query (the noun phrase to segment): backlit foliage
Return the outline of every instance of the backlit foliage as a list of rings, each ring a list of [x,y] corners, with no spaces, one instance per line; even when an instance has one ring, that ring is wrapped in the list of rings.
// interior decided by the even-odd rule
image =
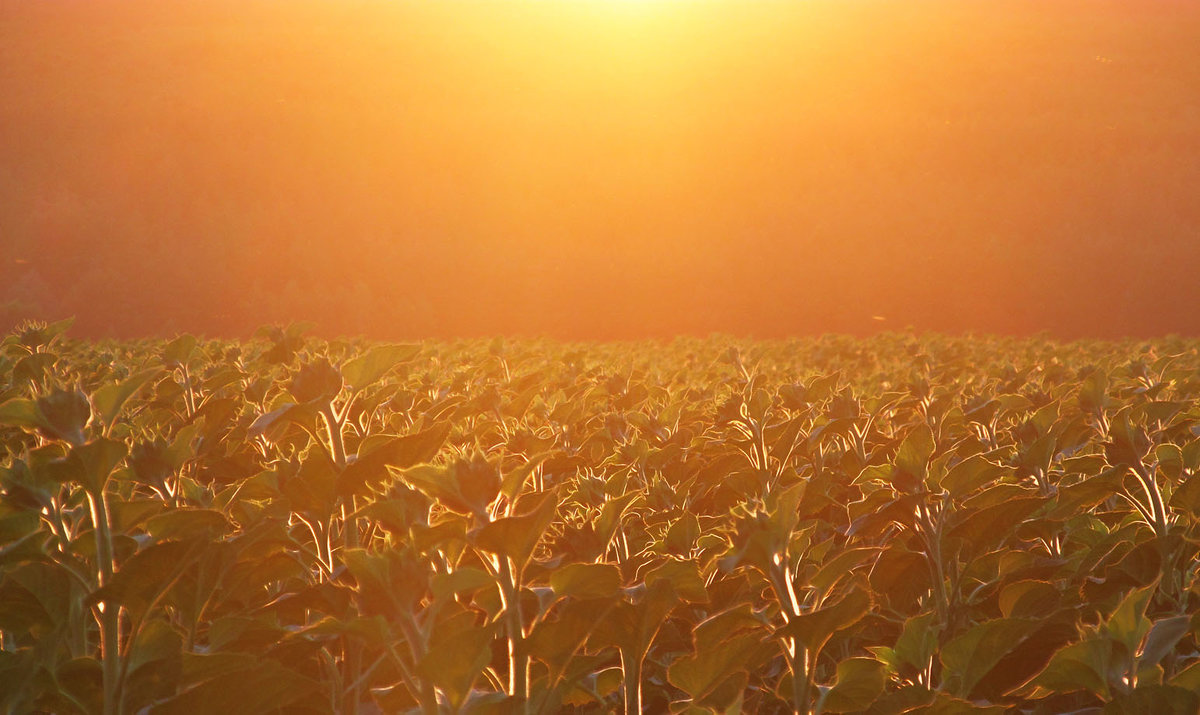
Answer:
[[[1200,702],[1197,559],[1200,513],[1200,344],[1183,339],[1112,343],[902,335],[765,342],[681,339],[668,343],[586,344],[503,340],[391,345],[306,339],[300,327],[265,329],[252,341],[78,342],[63,337],[68,324],[27,324],[6,338],[0,351],[0,698],[8,711],[133,713],[386,712],[875,712],[1195,712]]]

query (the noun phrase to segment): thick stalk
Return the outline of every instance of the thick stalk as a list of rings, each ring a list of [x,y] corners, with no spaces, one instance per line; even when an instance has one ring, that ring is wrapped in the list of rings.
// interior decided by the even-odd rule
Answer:
[[[182,365],[182,373],[184,380],[184,399],[185,409],[188,418],[194,417],[196,411],[195,398],[193,390],[193,386],[189,371],[186,365]]]
[[[918,510],[918,519],[926,549],[927,562],[933,582],[932,589],[940,625],[944,628],[948,624],[949,614],[949,608],[947,596],[945,592],[945,576],[942,563],[941,547],[938,529],[934,525],[928,508],[922,505]]]
[[[769,469],[769,454],[767,445],[765,439],[765,435],[763,427],[756,425],[755,430],[758,443],[758,448],[760,453],[761,469],[765,471]]]
[[[809,674],[808,663],[808,653],[803,644],[794,638],[789,638],[788,647],[785,648],[785,658],[791,672],[791,685],[794,715],[808,715],[811,711]]]
[[[391,654],[394,662],[408,680],[415,684],[413,692],[418,697],[423,715],[435,715],[438,711],[438,706],[436,693],[432,685],[427,680],[416,678],[392,645],[387,645],[388,650]],[[407,617],[398,619],[398,624],[403,633],[408,645],[413,664],[418,663],[426,647],[426,640],[420,631],[415,620],[410,613]]]
[[[639,655],[631,652],[623,647],[620,652],[622,675],[623,679],[624,709],[625,715],[639,715],[642,711],[642,703],[641,674],[642,660]]]
[[[342,425],[334,414],[332,405],[328,403],[319,409],[326,427],[328,441],[335,463],[339,469],[344,468],[346,464],[345,446],[341,430]]]
[[[342,712],[348,715],[355,715],[358,711],[361,688],[360,677],[362,654],[361,644],[344,637],[345,667],[343,683],[347,684],[343,696]],[[347,461],[342,431],[343,423],[335,414],[331,403],[327,403],[319,410],[326,427],[329,445],[336,467],[340,471],[345,469]],[[343,532],[343,545],[345,549],[357,548],[359,544],[359,537],[354,510],[353,497],[349,504],[343,503],[341,509]],[[334,565],[330,551],[330,567]]]
[[[118,682],[120,674],[119,607],[110,602],[103,602],[97,606],[99,616],[103,690],[103,715],[116,715],[118,711]],[[96,538],[98,587],[103,588],[111,581],[114,571],[112,537],[106,500],[102,491],[98,494],[88,493],[89,508]]]
[[[523,616],[520,601],[520,587],[510,560],[504,556],[498,556],[498,573],[500,577],[500,587],[508,641],[509,669],[509,695],[521,702],[523,707],[527,700],[529,689],[529,658],[525,652]]]
[[[806,644],[794,637],[784,638],[784,655],[791,674],[791,682],[793,713],[800,715],[808,715],[811,709],[810,695],[811,689],[809,680],[810,676],[808,665],[809,655]],[[783,566],[781,555],[779,564],[774,564],[770,571],[770,580],[777,599],[780,605],[785,625],[790,623],[800,615],[800,604],[791,580],[790,568]]]

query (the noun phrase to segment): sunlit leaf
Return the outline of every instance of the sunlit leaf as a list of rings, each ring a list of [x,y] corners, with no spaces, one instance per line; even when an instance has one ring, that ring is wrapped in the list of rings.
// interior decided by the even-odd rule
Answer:
[[[250,667],[233,672],[224,673],[190,688],[167,700],[154,705],[149,710],[150,715],[254,715],[275,710],[309,698],[321,688],[319,683],[270,659],[261,658]]]
[[[219,511],[207,509],[187,509],[181,508],[159,514],[147,520],[145,527],[148,533],[160,540],[189,539],[193,538],[208,539],[224,533],[230,527],[227,518]]]
[[[98,419],[105,425],[111,425],[119,414],[126,401],[135,394],[145,385],[156,378],[161,373],[161,369],[151,368],[137,373],[118,383],[112,383],[99,387],[91,396],[92,405]]]
[[[181,365],[186,363],[191,356],[197,345],[198,341],[195,336],[188,334],[184,334],[179,336],[166,345],[163,352],[163,363],[172,367]]]
[[[500,492],[510,499],[515,499],[521,492],[530,475],[540,466],[558,453],[551,451],[546,451],[531,457],[518,467],[504,474]]]
[[[1192,616],[1185,615],[1160,619],[1154,622],[1147,635],[1141,652],[1138,656],[1141,667],[1145,667],[1156,664],[1174,650],[1177,643],[1187,635],[1192,629]]]
[[[735,636],[721,643],[719,647],[709,647],[678,658],[668,668],[667,674],[669,682],[689,695],[695,704],[721,711],[731,705],[744,689],[748,677],[745,669],[749,661],[753,662],[755,653],[764,647],[763,634],[751,632]]]
[[[411,360],[421,353],[420,344],[397,344],[376,346],[369,349],[363,354],[341,365],[341,373],[348,387],[353,391],[359,391],[379,380],[390,370],[400,364]]]
[[[1041,616],[1053,612],[1059,603],[1060,597],[1058,589],[1048,582],[1036,580],[1020,580],[1005,586],[1000,593],[999,604],[1002,615],[1006,618],[1025,618]]]
[[[1090,638],[1067,646],[1057,651],[1043,670],[1031,681],[1032,685],[1040,686],[1050,692],[1071,692],[1077,690],[1087,690],[1102,698],[1106,699],[1110,697],[1108,678],[1113,657],[1111,640],[1099,638]]]
[[[1138,686],[1133,692],[1126,694],[1117,694],[1103,709],[1103,715],[1127,715],[1133,713],[1152,715],[1189,715],[1200,711],[1200,695],[1185,688],[1168,685],[1151,685]]]
[[[414,433],[393,438],[364,454],[357,455],[356,459],[348,465],[337,481],[337,492],[344,497],[362,493],[365,487],[377,484],[389,475],[388,468],[405,469],[430,460],[438,453],[451,431],[451,423],[445,422]],[[421,485],[411,482],[419,490]],[[430,481],[426,480],[421,483],[428,485]]]
[[[820,698],[822,712],[850,712],[866,710],[885,689],[887,682],[887,675],[884,664],[869,658],[848,658],[838,663],[835,682]]]
[[[972,627],[964,633],[946,643],[939,656],[944,667],[944,686],[950,693],[965,698],[969,696],[977,684],[1002,659],[1038,628],[1039,623],[1036,619],[1016,618],[1002,618],[982,622]]]
[[[611,564],[568,564],[551,573],[550,584],[556,594],[581,598],[603,598],[615,596],[621,587],[621,576],[618,568]]]
[[[859,589],[854,589],[834,603],[811,612],[802,614],[794,618],[787,624],[778,629],[777,634],[786,637],[794,638],[812,653],[818,653],[837,631],[850,627],[868,613],[871,603],[870,595]]]
[[[520,567],[526,563],[553,518],[557,505],[557,496],[552,492],[548,492],[541,496],[538,503],[531,511],[517,516],[501,518],[483,525],[474,535],[474,543],[483,551],[502,555],[511,559]]]

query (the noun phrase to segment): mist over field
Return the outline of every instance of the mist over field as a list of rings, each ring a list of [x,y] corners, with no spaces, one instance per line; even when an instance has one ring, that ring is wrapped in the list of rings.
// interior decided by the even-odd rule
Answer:
[[[80,336],[201,333],[237,336],[263,323],[313,319],[322,333],[396,338],[518,334],[597,339],[723,333],[763,336],[898,329],[1114,337],[1200,331],[1200,200],[1200,6],[1195,3],[1041,2],[578,2],[420,4],[407,2],[34,3],[4,0],[0,13],[0,322],[77,315]]]
[[[1197,715],[1200,704],[1200,2],[1080,0],[209,0],[0,0],[0,712],[70,715],[408,715],[1031,713]]]

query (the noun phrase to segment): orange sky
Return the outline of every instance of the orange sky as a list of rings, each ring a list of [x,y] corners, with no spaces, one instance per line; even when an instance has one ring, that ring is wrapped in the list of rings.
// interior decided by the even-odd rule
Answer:
[[[1200,333],[1200,44],[1200,2],[825,1],[553,0],[436,3],[352,1],[170,3],[0,0],[0,302],[16,300],[47,316],[78,314],[79,333],[125,335],[180,330],[238,335],[263,322],[313,318],[325,333],[404,337],[525,333],[574,338],[622,338],[719,331],[759,336],[903,328],[987,332],[1053,331],[1062,336]],[[1,320],[28,310],[9,305]]]

